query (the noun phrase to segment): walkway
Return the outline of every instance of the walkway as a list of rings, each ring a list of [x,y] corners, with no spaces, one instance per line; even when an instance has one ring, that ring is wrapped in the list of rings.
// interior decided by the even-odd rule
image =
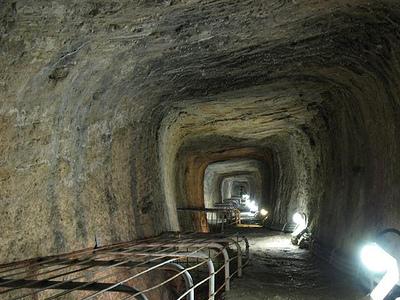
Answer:
[[[230,292],[226,293],[225,300],[237,300],[241,299],[252,300],[268,299],[279,300],[314,300],[318,299],[329,300],[353,300],[362,299],[363,295],[355,283],[347,276],[335,270],[330,266],[314,257],[309,251],[300,249],[290,243],[290,235],[268,231],[262,229],[245,233],[249,239],[252,258],[250,265],[245,269],[243,278],[237,278],[235,279]]]

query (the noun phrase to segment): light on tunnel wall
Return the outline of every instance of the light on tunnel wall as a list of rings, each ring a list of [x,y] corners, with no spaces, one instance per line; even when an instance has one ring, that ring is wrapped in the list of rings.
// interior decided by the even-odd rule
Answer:
[[[386,271],[389,263],[390,258],[388,257],[389,255],[379,246],[375,243],[371,243],[364,246],[361,251],[361,260],[364,265],[371,271],[375,273],[382,273]]]
[[[258,210],[258,206],[254,200],[247,200],[246,202],[246,206],[249,208],[250,212],[257,212]]]
[[[372,299],[377,300],[383,300],[390,292],[399,280],[399,276],[398,265],[397,260],[381,248],[378,244],[374,243],[369,243],[363,247],[360,254],[362,263],[364,264],[367,269],[375,273],[386,273],[381,280],[371,293],[370,295]]]
[[[260,210],[260,212],[261,216],[265,217],[268,213],[268,211],[267,210],[263,208],[263,209]]]
[[[244,201],[248,201],[250,198],[250,196],[248,194],[244,194],[243,196],[242,194],[242,198]]]
[[[297,212],[293,215],[292,219],[293,221],[296,225],[296,227],[292,234],[292,236],[296,236],[302,232],[303,230],[307,228],[306,215],[301,213]]]

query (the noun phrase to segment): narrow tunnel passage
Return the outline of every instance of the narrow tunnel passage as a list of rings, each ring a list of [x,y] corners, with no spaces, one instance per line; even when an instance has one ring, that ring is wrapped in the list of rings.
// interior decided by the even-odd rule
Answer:
[[[0,0],[0,299],[143,299],[155,300],[243,298],[278,299],[356,299],[391,300],[399,297],[400,215],[400,1],[396,0],[93,0]]]

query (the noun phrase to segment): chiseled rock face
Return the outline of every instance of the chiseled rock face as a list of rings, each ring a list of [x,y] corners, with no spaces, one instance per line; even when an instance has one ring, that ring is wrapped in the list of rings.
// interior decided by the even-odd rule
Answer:
[[[62,252],[151,235],[167,230],[178,230],[176,203],[197,204],[203,200],[202,174],[209,163],[220,160],[246,157],[270,161],[274,171],[275,216],[283,221],[297,208],[308,212],[312,230],[320,240],[351,252],[359,240],[384,227],[400,226],[400,169],[399,46],[400,4],[397,0],[267,1],[173,1],[53,1],[3,0],[0,5],[0,243],[1,262]]]

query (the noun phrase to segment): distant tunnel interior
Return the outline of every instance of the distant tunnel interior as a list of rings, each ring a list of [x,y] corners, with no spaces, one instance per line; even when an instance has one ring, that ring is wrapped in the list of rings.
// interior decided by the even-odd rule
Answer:
[[[362,246],[371,242],[383,247],[397,267],[400,259],[400,2],[395,0],[269,1],[190,0],[146,1],[56,1],[4,0],[0,7],[0,299],[13,289],[9,299],[19,299],[25,290],[16,283],[28,284],[32,299],[44,290],[57,286],[69,291],[80,290],[79,297],[68,293],[65,299],[103,297],[89,293],[111,291],[117,300],[129,294],[134,299],[174,299],[211,297],[231,299],[275,299],[293,291],[298,299],[381,299],[373,291],[390,267],[370,275],[359,259]],[[211,277],[210,256],[174,248],[174,243],[190,249],[194,247],[216,247],[208,254],[219,261],[235,252],[229,246],[245,245],[226,240],[232,233],[249,236],[245,249],[254,256],[241,275],[215,275],[215,296],[210,291],[212,284],[192,294],[189,287],[199,279],[188,275],[190,259],[204,260],[201,271]],[[82,285],[66,276],[40,280],[41,267],[49,268],[37,258],[75,263],[77,253],[83,257],[79,263],[110,279]],[[170,279],[165,290],[149,290],[150,272],[139,279],[144,256],[162,260],[163,272],[153,278],[155,283],[176,271],[184,279]],[[305,216],[301,235],[307,242],[307,251],[292,244],[296,216]],[[239,206],[247,207],[245,196],[255,203],[254,215],[262,215],[262,223],[246,223]],[[322,275],[316,282],[334,294],[316,295],[308,285],[319,271]],[[14,264],[27,269],[28,277],[2,277],[13,269]],[[123,256],[129,269],[118,275],[108,273]],[[354,279],[341,282],[335,275],[333,265]],[[240,268],[242,261],[230,261],[220,273]],[[397,281],[386,300],[400,298],[398,277]],[[360,272],[370,277],[370,287],[356,278]],[[212,233],[210,217],[224,232]],[[125,258],[138,244],[134,262]],[[294,277],[291,288],[275,288]],[[228,226],[227,210],[237,226],[233,229]],[[151,270],[155,262],[148,260],[145,265]],[[218,291],[218,284],[224,280],[226,284]],[[188,295],[178,296],[186,287]],[[160,258],[164,246],[168,254]],[[334,288],[327,282],[339,282]],[[82,278],[95,278],[85,273]]]

